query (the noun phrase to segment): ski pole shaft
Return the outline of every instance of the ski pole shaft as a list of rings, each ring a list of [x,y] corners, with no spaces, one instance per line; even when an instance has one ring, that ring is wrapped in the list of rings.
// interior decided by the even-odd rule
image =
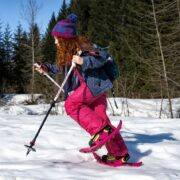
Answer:
[[[55,104],[54,100],[51,104],[51,105],[47,112],[45,117],[42,122],[39,128],[32,141],[31,141],[29,146],[27,145],[24,146],[28,148],[28,150],[26,154],[27,156],[29,154],[31,150],[36,151],[33,147],[35,144],[37,138],[46,120],[48,116],[49,115],[52,108],[52,106],[53,108]]]
[[[28,148],[26,155],[28,155],[32,150],[35,151],[35,149],[33,147],[35,144],[37,138],[43,126],[47,119],[47,118],[49,115],[52,108],[55,104],[59,96],[62,91],[65,84],[71,73],[73,69],[76,65],[73,61],[72,64],[64,80],[63,81],[63,82],[58,91],[58,92],[55,97],[52,103],[51,104],[51,105],[48,111],[47,112],[47,113],[40,126],[32,141],[31,140],[30,145],[26,145],[24,146]]]
[[[62,83],[62,84],[59,89],[57,94],[54,99],[55,103],[56,102],[60,94],[63,89],[64,86],[72,71],[75,66],[76,68],[76,65],[73,61],[72,64],[63,82]]]

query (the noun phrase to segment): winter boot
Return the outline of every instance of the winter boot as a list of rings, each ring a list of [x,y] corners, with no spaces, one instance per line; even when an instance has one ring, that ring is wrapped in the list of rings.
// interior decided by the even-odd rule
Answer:
[[[106,163],[114,163],[119,161],[119,162],[123,164],[127,162],[130,158],[130,156],[131,155],[127,154],[123,156],[116,156],[116,157],[112,155],[108,154],[107,155],[103,155],[102,157],[102,161]]]
[[[94,135],[92,137],[89,142],[89,146],[91,147],[96,145],[101,141],[109,136],[112,132],[112,128],[108,125],[106,126],[104,127],[106,128],[104,128],[100,131]]]

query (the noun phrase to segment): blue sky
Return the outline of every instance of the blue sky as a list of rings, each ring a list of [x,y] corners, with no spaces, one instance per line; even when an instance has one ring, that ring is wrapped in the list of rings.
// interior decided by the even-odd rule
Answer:
[[[16,28],[19,22],[20,22],[25,30],[29,29],[28,28],[27,22],[22,18],[21,14],[22,4],[26,4],[26,0],[0,0],[0,22],[2,23],[3,27],[4,28],[7,24],[7,22],[10,26],[12,31]],[[63,0],[37,0],[38,4],[42,5],[41,6],[37,18],[37,22],[39,26],[42,33],[46,30],[47,25],[50,19],[53,12],[54,11],[57,16],[57,14],[62,4]]]

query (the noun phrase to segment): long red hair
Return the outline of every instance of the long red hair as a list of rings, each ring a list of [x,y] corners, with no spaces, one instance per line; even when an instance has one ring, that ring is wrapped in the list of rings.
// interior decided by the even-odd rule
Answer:
[[[60,67],[61,67],[67,64],[70,64],[71,61],[74,54],[75,55],[79,50],[84,51],[90,51],[94,50],[94,48],[92,44],[86,37],[78,36],[78,37],[71,39],[65,39],[58,37],[58,45],[56,45],[57,49],[57,58],[56,56],[57,61],[57,65]]]

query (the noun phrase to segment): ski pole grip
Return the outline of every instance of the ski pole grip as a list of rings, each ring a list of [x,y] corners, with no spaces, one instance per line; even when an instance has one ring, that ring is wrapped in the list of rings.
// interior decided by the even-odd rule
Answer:
[[[39,73],[43,75],[47,75],[46,71],[44,71],[41,67],[41,65],[37,63],[33,64],[35,68],[37,68],[42,69],[42,72],[41,72],[36,69],[35,70],[39,72]]]

